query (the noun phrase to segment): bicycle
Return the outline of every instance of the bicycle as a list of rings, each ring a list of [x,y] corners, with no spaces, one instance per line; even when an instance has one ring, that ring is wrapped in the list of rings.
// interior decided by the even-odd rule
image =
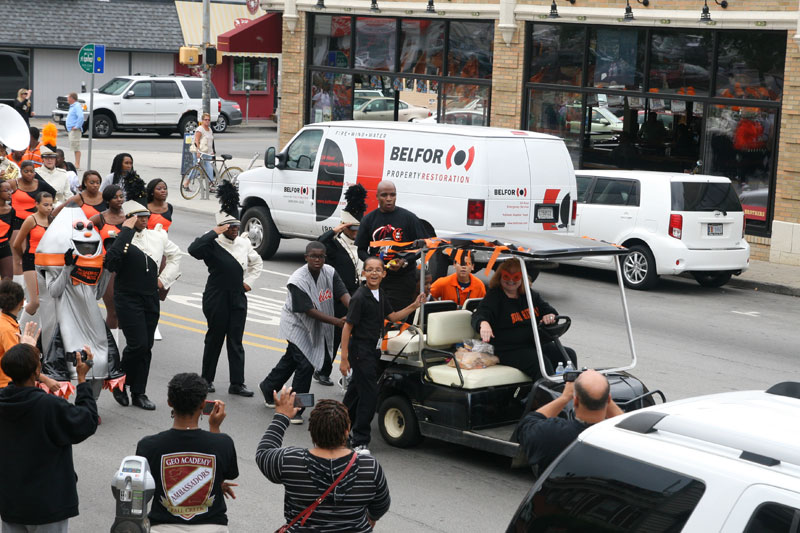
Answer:
[[[219,181],[210,179],[203,165],[204,161],[200,160],[185,173],[182,178],[180,188],[181,195],[188,200],[193,199],[199,192],[207,187],[209,183],[213,185],[217,182],[221,182],[227,180],[237,187],[238,176],[243,170],[239,167],[232,166],[228,167],[225,162],[233,158],[228,154],[221,154],[218,159],[216,156],[211,162],[213,166],[215,176],[218,176]]]

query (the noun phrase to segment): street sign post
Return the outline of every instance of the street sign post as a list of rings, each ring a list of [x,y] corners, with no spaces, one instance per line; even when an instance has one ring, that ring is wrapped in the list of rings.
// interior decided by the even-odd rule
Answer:
[[[80,50],[78,56],[79,67],[86,72],[91,74],[91,79],[89,92],[90,96],[89,109],[89,120],[88,155],[86,168],[92,168],[91,164],[92,158],[93,122],[93,102],[95,79],[95,74],[103,74],[105,63],[105,45],[89,43],[83,46]]]

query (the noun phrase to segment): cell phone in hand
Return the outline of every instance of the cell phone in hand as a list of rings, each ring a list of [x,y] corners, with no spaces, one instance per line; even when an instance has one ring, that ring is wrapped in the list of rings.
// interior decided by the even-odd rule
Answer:
[[[298,393],[295,397],[294,403],[294,407],[300,407],[304,408],[313,407],[315,402],[314,395],[313,393]]]
[[[213,411],[214,408],[216,404],[216,402],[212,400],[206,400],[203,407],[202,414],[206,415],[210,415]]]
[[[564,372],[564,381],[567,382],[574,382],[578,377],[581,373],[581,371],[568,371]]]

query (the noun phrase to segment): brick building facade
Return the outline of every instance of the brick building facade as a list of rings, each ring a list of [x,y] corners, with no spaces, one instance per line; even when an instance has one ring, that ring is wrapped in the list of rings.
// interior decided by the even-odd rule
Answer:
[[[794,38],[798,31],[798,0],[730,0],[727,9],[709,0],[709,20],[701,20],[702,0],[649,0],[649,6],[630,0],[632,18],[625,17],[628,0],[556,0],[558,17],[551,17],[551,0],[468,2],[460,0],[428,2],[355,1],[326,0],[324,8],[291,0],[261,0],[262,10],[283,12],[283,52],[279,143],[284,146],[305,123],[359,117],[359,103],[377,91],[413,105],[427,105],[441,120],[540,131],[564,136],[577,168],[632,168],[688,171],[701,158],[703,172],[729,176],[736,186],[748,217],[747,231],[753,258],[800,265],[800,163],[793,158],[800,150],[800,45]],[[668,138],[660,147],[641,145],[636,157],[623,164],[617,159],[619,134],[640,140],[650,114],[661,122]],[[484,41],[491,32],[491,47]],[[411,48],[418,47],[409,63]],[[489,33],[480,23],[491,25]]]

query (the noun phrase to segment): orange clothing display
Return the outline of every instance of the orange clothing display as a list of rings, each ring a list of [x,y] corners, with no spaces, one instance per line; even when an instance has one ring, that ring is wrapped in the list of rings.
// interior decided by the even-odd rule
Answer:
[[[466,300],[472,298],[483,298],[486,293],[486,289],[482,281],[470,273],[470,285],[463,289],[459,284],[456,273],[451,275],[437,279],[431,286],[431,294],[434,298],[442,300],[450,300],[456,302],[459,306],[463,305]]]
[[[11,316],[4,313],[0,313],[0,361],[6,351],[19,343],[19,326],[16,320]],[[11,381],[9,377],[3,373],[0,367],[0,388],[6,387]]]

